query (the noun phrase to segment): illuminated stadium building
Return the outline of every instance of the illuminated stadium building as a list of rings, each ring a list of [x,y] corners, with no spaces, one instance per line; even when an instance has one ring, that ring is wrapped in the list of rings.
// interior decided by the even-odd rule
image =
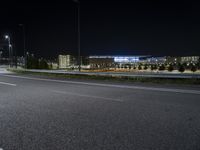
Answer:
[[[91,68],[111,68],[116,66],[117,65],[134,64],[142,62],[147,61],[148,58],[151,58],[151,56],[89,56],[89,63]]]

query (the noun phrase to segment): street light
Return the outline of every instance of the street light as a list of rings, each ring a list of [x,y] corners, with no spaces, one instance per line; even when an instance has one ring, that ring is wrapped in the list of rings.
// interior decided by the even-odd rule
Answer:
[[[2,53],[4,52],[0,51],[0,62],[1,64]]]
[[[9,39],[11,38],[7,35],[5,35],[5,39]]]
[[[77,41],[78,45],[77,43],[78,49],[78,67],[80,73],[81,70],[81,61],[80,52],[81,54],[80,49],[80,1],[78,0],[73,0],[77,5],[77,37],[78,35]]]
[[[10,36],[9,35],[5,35],[5,38],[8,42],[9,53],[10,67],[12,66],[12,44],[11,46]]]
[[[24,56],[24,66],[26,70],[27,67],[27,62],[26,49],[26,39],[25,26],[24,24],[19,24],[20,27],[22,27],[23,33],[23,42]]]

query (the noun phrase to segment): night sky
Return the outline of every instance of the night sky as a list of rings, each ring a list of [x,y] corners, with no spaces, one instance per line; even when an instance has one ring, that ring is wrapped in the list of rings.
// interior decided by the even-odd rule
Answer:
[[[189,1],[151,0],[114,0],[80,0],[81,6],[81,55],[200,55],[200,7],[199,3]],[[10,33],[14,47],[18,55],[23,55],[22,28],[17,25],[20,24],[24,24],[26,28],[26,35],[27,39],[26,48],[29,52],[41,57],[56,58],[58,54],[70,54],[77,55],[77,25],[76,12],[77,4],[72,1],[74,0],[64,2],[66,3],[57,1],[51,2],[26,2],[12,1],[1,3],[0,8],[0,46],[6,48],[2,45],[4,41],[2,37],[6,33]]]

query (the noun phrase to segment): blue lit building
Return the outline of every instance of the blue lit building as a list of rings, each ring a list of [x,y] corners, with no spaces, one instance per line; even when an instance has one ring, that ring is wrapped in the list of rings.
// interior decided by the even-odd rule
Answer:
[[[115,68],[117,66],[128,65],[132,65],[144,62],[148,60],[148,59],[152,57],[150,56],[89,56],[89,63],[91,68]]]

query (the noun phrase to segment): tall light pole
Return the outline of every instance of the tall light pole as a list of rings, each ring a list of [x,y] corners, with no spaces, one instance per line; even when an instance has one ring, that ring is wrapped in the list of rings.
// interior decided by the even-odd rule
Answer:
[[[78,67],[79,73],[81,70],[81,58],[80,54],[81,56],[80,45],[80,1],[78,0],[73,0],[77,5],[77,39],[78,53]]]
[[[24,66],[26,70],[27,67],[27,62],[26,49],[26,39],[25,26],[24,24],[19,24],[20,27],[22,27],[23,33],[23,44],[24,58]]]
[[[11,46],[10,36],[9,35],[5,35],[5,38],[8,42],[8,46],[9,50],[8,48],[9,52],[9,56],[10,68],[12,65],[12,44]]]
[[[0,63],[1,63],[2,53],[4,52],[0,51]],[[0,65],[1,65],[2,64],[0,64]]]

